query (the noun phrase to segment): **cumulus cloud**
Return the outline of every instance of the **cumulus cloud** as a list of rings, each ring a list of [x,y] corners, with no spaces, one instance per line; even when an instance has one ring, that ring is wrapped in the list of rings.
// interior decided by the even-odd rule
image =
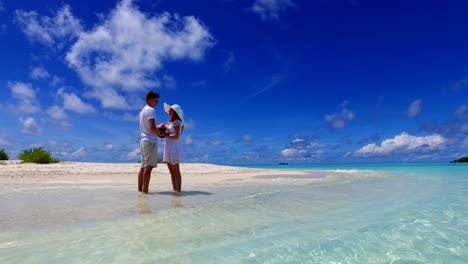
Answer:
[[[49,73],[43,68],[41,67],[34,67],[31,71],[31,78],[36,80],[39,79],[44,79],[50,77]]]
[[[88,148],[84,147],[80,147],[80,148],[72,153],[72,156],[75,158],[79,158],[84,157],[90,153],[91,152]]]
[[[328,123],[330,127],[337,129],[341,129],[346,128],[348,122],[354,120],[355,116],[352,110],[346,107],[349,103],[349,101],[345,101],[340,104],[340,105],[337,112],[332,114],[325,115],[324,120]]]
[[[299,157],[306,156],[308,154],[308,150],[302,149],[295,149],[289,148],[281,151],[281,154],[285,157]]]
[[[47,114],[63,128],[67,128],[71,127],[71,125],[68,121],[68,117],[64,109],[59,106],[55,105],[50,107],[46,110],[46,112]]]
[[[28,37],[45,45],[61,47],[64,43],[70,44],[65,59],[69,66],[76,71],[83,82],[92,88],[86,95],[98,99],[104,108],[125,109],[130,109],[132,105],[122,93],[131,93],[161,86],[161,80],[154,75],[162,68],[165,63],[180,60],[192,61],[197,62],[202,61],[207,50],[215,44],[215,40],[206,27],[201,21],[193,16],[182,17],[165,13],[153,16],[143,13],[134,6],[132,0],[122,0],[114,9],[89,31],[83,29],[79,20],[74,17],[67,5],[61,8],[54,17],[40,16],[33,11],[16,10],[16,22]],[[168,86],[175,86],[175,80],[163,77],[162,81]]]
[[[40,109],[38,100],[36,98],[36,91],[32,87],[31,83],[14,82],[8,84],[13,98],[17,99],[19,101],[19,105],[16,108],[17,111],[28,113],[34,113],[39,111]]]
[[[191,135],[187,135],[189,136],[186,136],[184,140],[185,142],[185,144],[190,145],[192,145],[194,142],[193,136]]]
[[[102,24],[87,32],[82,32],[77,40],[66,55],[66,59],[70,66],[77,71],[83,82],[95,88],[91,95],[101,101],[104,108],[128,108],[127,102],[117,91],[131,92],[160,86],[160,81],[154,77],[154,73],[162,68],[165,62],[188,59],[194,61],[199,61],[203,59],[206,50],[214,45],[214,40],[206,27],[196,18],[192,16],[181,17],[167,13],[152,17],[148,17],[137,9],[130,0],[123,0]]]
[[[162,77],[162,83],[164,87],[169,88],[171,89],[176,88],[176,81],[173,76],[164,74]]]
[[[285,158],[293,158],[312,159],[316,159],[321,157],[325,152],[321,149],[325,146],[319,143],[310,141],[310,139],[295,137],[291,141],[286,147],[286,148],[281,151],[281,155]]]
[[[215,139],[210,141],[209,140],[208,145],[215,146],[223,145],[225,143],[221,140]]]
[[[253,4],[250,9],[253,12],[260,16],[263,21],[279,20],[281,13],[285,11],[289,8],[295,7],[297,5],[291,0],[255,0]]]
[[[12,146],[14,141],[11,137],[4,133],[0,133],[0,147],[8,146]]]
[[[46,110],[47,114],[53,119],[59,121],[61,121],[67,119],[68,117],[63,108],[60,107],[55,105],[51,107]]]
[[[468,134],[468,124],[463,124],[460,130],[461,130],[462,133],[467,134]]]
[[[95,108],[91,105],[83,102],[76,94],[72,93],[68,93],[64,92],[64,89],[59,89],[57,93],[57,94],[63,98],[63,108],[81,114],[94,112]]]
[[[354,155],[359,156],[384,155],[395,154],[415,153],[422,152],[428,152],[444,148],[448,140],[442,136],[437,134],[432,135],[428,136],[413,136],[405,132],[401,133],[403,134],[398,135],[393,138],[384,140],[380,145],[380,146],[374,143],[369,144],[354,152]]]
[[[109,143],[105,143],[104,145],[104,149],[107,151],[112,151],[116,148],[115,147],[113,144]]]
[[[253,137],[249,134],[245,134],[241,136],[241,140],[245,142],[253,142]]]
[[[462,104],[464,105],[459,106],[455,112],[454,113],[455,117],[462,119],[465,119],[463,118],[467,117],[468,107],[466,104]]]
[[[223,65],[224,72],[226,73],[230,71],[236,60],[234,54],[231,52],[230,52],[227,59],[226,60]]]
[[[129,153],[128,152],[127,157],[130,161],[131,160],[135,159],[140,158],[140,153],[141,151],[139,147],[137,148],[136,148]]]
[[[408,117],[412,118],[418,116],[420,113],[422,109],[422,101],[421,99],[417,99],[410,103],[410,104],[406,112]]]
[[[25,35],[32,41],[36,41],[50,47],[55,47],[59,48],[63,47],[64,43],[77,37],[82,31],[82,27],[79,20],[72,15],[69,5],[65,5],[57,11],[54,17],[42,16],[42,17],[34,11],[15,10],[15,21],[20,27]]]
[[[20,130],[24,133],[30,134],[34,134],[36,135],[41,133],[42,131],[42,130],[39,126],[34,118],[30,117],[26,118],[19,118],[20,128]]]
[[[468,148],[468,136],[466,136],[462,142],[462,147],[464,148]]]
[[[196,124],[194,120],[190,118],[185,117],[186,121],[184,121],[184,129],[192,129],[196,127]]]

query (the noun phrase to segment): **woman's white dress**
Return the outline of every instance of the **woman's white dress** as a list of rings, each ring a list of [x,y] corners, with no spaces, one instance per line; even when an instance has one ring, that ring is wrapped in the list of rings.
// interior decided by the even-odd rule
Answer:
[[[166,138],[164,147],[163,160],[165,162],[173,164],[179,163],[181,162],[182,148],[180,140]],[[183,123],[179,120],[174,120],[176,121],[170,122],[168,123],[167,127],[166,134],[174,134],[175,132],[175,126],[180,126],[182,130]],[[180,135],[179,138],[180,139]]]

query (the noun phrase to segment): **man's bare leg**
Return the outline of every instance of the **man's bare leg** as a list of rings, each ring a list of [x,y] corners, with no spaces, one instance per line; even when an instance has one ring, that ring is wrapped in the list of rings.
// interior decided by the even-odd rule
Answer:
[[[142,192],[143,188],[143,178],[144,168],[140,168],[140,170],[138,174],[138,191],[141,192]]]
[[[143,193],[144,193],[148,194],[148,190],[151,176],[151,174],[153,167],[151,166],[149,166],[144,168],[143,177]]]

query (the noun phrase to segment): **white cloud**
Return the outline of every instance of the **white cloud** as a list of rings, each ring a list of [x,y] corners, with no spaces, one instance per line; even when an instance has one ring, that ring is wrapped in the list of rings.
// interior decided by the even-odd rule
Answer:
[[[221,140],[214,139],[216,140],[212,140],[208,142],[208,144],[214,146],[222,145],[225,143]]]
[[[119,91],[132,92],[160,86],[160,81],[154,77],[154,73],[161,69],[164,63],[177,60],[184,60],[201,61],[204,57],[206,50],[214,45],[214,40],[206,27],[196,18],[192,16],[181,17],[164,13],[158,16],[150,17],[140,11],[133,5],[131,0],[122,0],[103,22],[87,32],[82,32],[67,54],[66,59],[70,66],[77,71],[83,81],[94,88],[90,95],[100,100],[104,108],[130,108],[123,96],[118,93]]]
[[[468,136],[466,136],[462,143],[462,147],[464,148],[468,148]]]
[[[413,136],[407,133],[403,132],[402,134],[398,135],[393,138],[384,140],[380,146],[374,143],[369,144],[354,152],[354,155],[359,156],[381,155],[398,154],[425,152],[442,149],[448,141],[447,139],[440,135],[436,134],[429,136]]]
[[[352,110],[346,107],[349,103],[350,102],[346,100],[341,103],[337,112],[332,114],[325,115],[324,120],[328,123],[330,127],[337,129],[341,129],[346,128],[347,124],[347,122],[352,121],[355,117],[355,116]]]
[[[467,134],[468,134],[468,124],[463,124],[461,128],[461,132]]]
[[[14,140],[6,134],[2,133],[0,133],[0,147],[8,146],[12,146],[14,144]]]
[[[412,101],[408,108],[407,113],[408,117],[413,118],[411,117],[415,117],[419,115],[422,109],[422,100],[419,99]]]
[[[4,5],[2,1],[0,1],[0,12],[4,11],[5,9]]]
[[[281,154],[285,157],[291,158],[294,157],[301,157],[308,154],[308,150],[303,149],[299,149],[289,148],[290,149],[285,149],[281,151]]]
[[[194,143],[194,140],[192,135],[189,135],[185,137],[185,144],[190,145]]]
[[[49,73],[43,68],[41,67],[36,67],[31,70],[31,75],[32,79],[44,79],[50,77]]]
[[[31,117],[27,118],[19,118],[20,126],[20,130],[25,133],[30,134],[39,134],[43,131],[42,130],[38,125],[35,119]]]
[[[249,134],[245,134],[243,135],[242,135],[241,139],[246,142],[253,142],[253,137]]]
[[[40,17],[36,12],[32,11],[16,10],[15,13],[15,22],[19,25],[26,36],[32,41],[36,41],[50,47],[56,47],[61,48],[65,42],[77,37],[82,31],[82,27],[79,20],[73,16],[68,5],[65,5],[55,13],[55,17],[44,16]]]
[[[300,137],[295,137],[288,145],[286,148],[281,151],[282,156],[286,158],[293,158],[298,159],[296,158],[309,159],[316,159],[321,157],[324,152],[321,148],[325,146],[324,145],[316,142],[312,142],[308,139],[298,138]]]
[[[187,129],[191,129],[195,128],[196,124],[194,120],[190,118],[185,117],[186,121],[184,121],[184,130]]]
[[[227,59],[226,60],[223,65],[224,72],[229,72],[232,68],[232,67],[236,61],[234,54],[231,52],[230,52]]]
[[[8,83],[13,98],[17,99],[19,102],[19,106],[15,107],[17,111],[28,113],[34,113],[40,110],[39,104],[36,98],[36,91],[32,87],[31,83],[14,82],[14,83]]]
[[[112,112],[106,112],[105,111],[104,116],[112,120],[124,121],[129,122],[138,122],[139,120],[139,113],[128,113],[128,112],[121,114],[116,114]]]
[[[127,158],[129,159],[133,159],[140,158],[140,152],[141,152],[140,148],[135,148],[134,150],[127,154]]]
[[[68,118],[68,117],[63,108],[60,107],[55,105],[47,109],[47,114],[53,119],[57,121],[62,121]]]
[[[281,75],[276,75],[272,76],[266,85],[261,89],[251,95],[251,97],[254,97],[259,95],[275,87],[283,80],[283,76]]]
[[[464,104],[460,106],[459,106],[455,112],[454,115],[459,118],[464,118],[466,115],[468,108],[468,106]]]
[[[104,149],[108,151],[110,151],[114,150],[114,145],[110,143],[106,143],[105,145],[104,143]]]
[[[57,94],[62,97],[64,101],[63,104],[64,109],[66,109],[81,114],[93,112],[95,111],[95,109],[92,105],[84,103],[76,94],[72,93],[68,93],[64,92],[63,88],[58,90]]]
[[[170,89],[176,88],[176,82],[173,76],[167,75],[163,75],[162,80],[163,86],[167,88],[171,88]]]
[[[52,84],[52,86],[56,86],[61,83],[63,83],[63,79],[55,75],[52,78],[51,86]]]
[[[291,8],[296,6],[294,2],[291,0],[255,0],[250,10],[259,15],[261,19],[265,21],[274,20],[279,20],[280,13],[285,11],[286,9]]]
[[[90,151],[88,148],[84,147],[81,147],[70,155],[74,156],[72,157],[78,158],[83,157],[90,153]]]

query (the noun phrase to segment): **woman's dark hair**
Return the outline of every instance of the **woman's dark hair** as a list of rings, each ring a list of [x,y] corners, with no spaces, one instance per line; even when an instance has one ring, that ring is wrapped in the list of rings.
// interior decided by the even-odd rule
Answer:
[[[182,121],[181,119],[175,110],[172,109],[174,114],[173,117],[173,119],[171,116],[170,121],[171,122],[172,122],[176,120]],[[182,124],[181,130],[180,132],[182,133],[184,129],[184,127]]]
[[[183,121],[181,119],[175,110],[172,109],[174,113],[173,118],[172,117],[170,121],[172,121],[170,122],[177,120]]]
[[[157,93],[152,91],[149,91],[146,95],[146,102],[148,102],[148,100],[153,99],[159,99],[160,97],[161,96]]]

